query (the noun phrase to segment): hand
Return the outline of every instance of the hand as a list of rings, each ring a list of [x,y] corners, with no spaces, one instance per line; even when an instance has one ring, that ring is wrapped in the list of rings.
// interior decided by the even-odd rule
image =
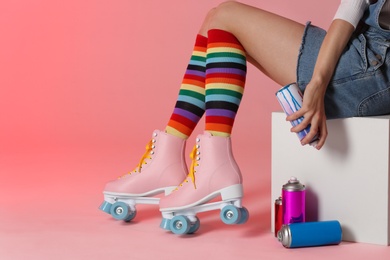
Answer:
[[[307,86],[304,95],[303,99],[303,103],[301,109],[287,117],[286,120],[290,121],[295,120],[301,117],[304,117],[303,121],[298,125],[291,128],[291,131],[296,133],[306,128],[311,123],[311,127],[310,131],[305,138],[301,140],[301,144],[304,145],[308,144],[315,136],[317,133],[319,136],[319,140],[315,148],[320,150],[324,144],[328,134],[327,130],[326,119],[324,104],[324,91],[321,89],[327,89],[320,85],[310,82]]]

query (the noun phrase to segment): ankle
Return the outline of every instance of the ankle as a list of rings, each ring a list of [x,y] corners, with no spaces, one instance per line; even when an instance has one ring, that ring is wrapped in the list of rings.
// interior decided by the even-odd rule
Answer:
[[[207,130],[204,131],[208,133],[209,133],[213,136],[228,137],[232,136],[231,135],[230,133],[222,132]]]
[[[169,134],[170,135],[178,137],[182,139],[187,140],[189,136],[186,135],[173,128],[169,126],[168,125],[165,129],[165,133]]]

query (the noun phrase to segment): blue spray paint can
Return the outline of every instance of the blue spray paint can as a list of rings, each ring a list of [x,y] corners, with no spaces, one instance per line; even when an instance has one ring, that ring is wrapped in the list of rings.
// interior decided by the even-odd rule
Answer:
[[[287,225],[283,225],[278,234],[278,239],[284,247],[288,248],[307,247],[339,244],[342,239],[342,231],[341,226],[339,222],[335,220],[329,221],[312,222],[298,223],[294,223]]]

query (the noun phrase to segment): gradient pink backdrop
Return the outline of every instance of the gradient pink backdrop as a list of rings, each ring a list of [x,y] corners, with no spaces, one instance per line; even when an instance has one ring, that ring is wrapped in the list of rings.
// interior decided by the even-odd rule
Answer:
[[[164,127],[172,110],[182,76],[191,51],[195,35],[207,11],[222,1],[134,1],[70,0],[66,1],[50,0],[33,1],[13,0],[0,3],[0,40],[1,132],[1,153],[28,152],[33,153],[51,151],[64,152],[76,149],[114,149],[128,147],[136,142],[144,143],[154,129]],[[270,127],[269,123],[270,111],[279,109],[273,95],[278,86],[250,67],[246,92],[234,132],[237,139],[244,138],[258,144],[269,144]],[[339,0],[324,1],[297,0],[293,1],[243,1],[287,16],[303,23],[311,19],[315,24],[326,26],[332,17]]]
[[[0,123],[0,143],[1,177],[11,181],[15,180],[14,174],[4,171],[4,162],[16,157],[20,161],[21,155],[40,156],[40,160],[51,161],[58,154],[65,155],[67,159],[77,156],[83,158],[100,156],[102,160],[113,164],[126,163],[123,167],[104,173],[106,180],[114,175],[130,170],[139,158],[152,131],[156,128],[163,129],[168,120],[176,99],[180,83],[191,53],[196,33],[207,11],[222,1],[142,1],[70,0],[66,1],[52,0],[29,1],[25,0],[1,1],[0,8]],[[280,109],[273,94],[280,87],[249,65],[246,92],[234,127],[234,142],[237,151],[254,151],[244,153],[260,164],[268,174],[270,170],[270,112]],[[308,0],[286,1],[248,1],[244,2],[255,5],[291,18],[303,23],[309,20],[325,28],[333,16],[339,1],[312,1]],[[38,171],[23,178],[34,182],[48,176],[44,171]],[[194,133],[202,132],[202,122]],[[255,173],[248,172],[245,177]]]
[[[0,2],[0,204],[0,259],[50,259],[107,259],[105,247],[121,245],[123,239],[109,231],[124,232],[126,231],[96,209],[103,198],[101,192],[105,182],[132,169],[141,155],[152,131],[156,128],[163,129],[168,120],[176,99],[181,80],[190,56],[196,33],[207,11],[222,1],[215,0],[201,1],[179,0],[164,1],[80,0],[14,0]],[[248,223],[245,241],[255,250],[258,239],[269,233],[271,111],[280,110],[274,95],[279,86],[250,66],[246,89],[233,132],[233,143],[237,159],[245,176],[247,205],[252,217]],[[264,1],[246,0],[245,2],[283,15],[303,23],[310,19],[314,24],[327,28],[340,1],[284,0]],[[159,217],[157,211],[147,209],[145,214],[138,213],[139,223],[133,226],[136,233],[138,225],[149,231],[145,237],[160,235],[164,241],[174,238],[158,230]],[[206,238],[218,240],[225,235],[223,225],[206,223]],[[195,132],[200,133],[204,124],[200,124]],[[210,232],[214,225],[221,231]],[[192,147],[193,140],[189,139],[188,150]],[[280,245],[274,244],[275,250],[280,250]],[[276,242],[271,238],[266,244]]]
[[[17,0],[1,2],[0,7],[0,101],[0,142],[1,178],[12,182],[16,180],[42,185],[39,180],[50,179],[55,183],[60,178],[56,174],[38,170],[21,178],[3,168],[15,159],[21,164],[21,158],[29,158],[36,163],[41,160],[48,163],[61,155],[69,160],[75,158],[79,161],[91,157],[93,162],[96,158],[116,166],[102,176],[106,180],[131,169],[139,158],[152,131],[156,128],[163,129],[168,120],[178,94],[178,89],[190,55],[196,34],[207,11],[222,1],[113,1],[99,0],[69,1],[49,0],[34,1]],[[280,110],[274,95],[279,86],[264,76],[250,65],[246,90],[234,129],[234,143],[237,155],[247,157],[257,162],[268,175],[270,170],[270,111]],[[299,0],[295,1],[248,1],[244,2],[255,5],[305,23],[308,19],[321,26],[327,26],[338,4],[338,0],[326,1]],[[242,168],[250,182],[251,175],[259,177],[256,172]],[[67,180],[81,178],[78,174],[67,173]],[[82,177],[95,177],[96,173],[86,171]],[[201,133],[203,126],[203,121],[194,133]],[[191,138],[187,149],[192,147]]]

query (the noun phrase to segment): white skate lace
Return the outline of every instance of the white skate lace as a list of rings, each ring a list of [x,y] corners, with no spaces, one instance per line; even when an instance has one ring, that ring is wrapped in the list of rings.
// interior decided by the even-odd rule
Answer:
[[[142,168],[143,165],[148,163],[145,161],[148,159],[152,159],[150,155],[153,148],[153,140],[150,140],[148,144],[147,144],[145,148],[146,150],[139,162],[139,163],[136,168],[132,171],[126,174],[119,177],[119,179],[127,176],[133,174],[131,173],[141,172]]]
[[[190,154],[190,157],[192,160],[189,173],[188,174],[186,180],[181,183],[175,190],[175,191],[182,187],[184,183],[188,183],[189,181],[190,178],[196,190],[195,175],[195,171],[196,173],[195,167],[199,166],[198,162],[197,164],[198,159],[197,154],[198,156],[198,150],[196,144]]]

